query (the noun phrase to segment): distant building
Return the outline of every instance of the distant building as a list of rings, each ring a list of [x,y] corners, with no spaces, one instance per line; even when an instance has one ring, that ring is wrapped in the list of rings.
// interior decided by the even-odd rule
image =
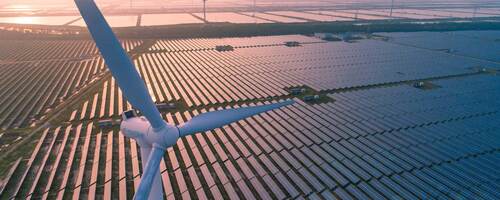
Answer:
[[[309,102],[319,99],[321,97],[318,95],[307,95],[309,96],[304,96],[303,99],[304,101]]]
[[[295,47],[300,46],[300,43],[296,41],[287,41],[286,43],[285,41],[285,46],[290,47]]]
[[[305,90],[304,88],[293,88],[291,89],[290,90],[291,94],[296,95],[300,94],[306,91]]]
[[[342,40],[333,34],[331,33],[315,33],[314,36],[323,40],[328,41],[340,41]]]
[[[215,49],[220,52],[225,51],[233,51],[234,49],[234,47],[230,45],[217,45]]]

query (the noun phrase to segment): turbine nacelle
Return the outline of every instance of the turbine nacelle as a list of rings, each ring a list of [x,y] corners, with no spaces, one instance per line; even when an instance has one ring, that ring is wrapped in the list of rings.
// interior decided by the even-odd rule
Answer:
[[[145,117],[138,117],[129,113],[133,112],[133,110],[129,111],[125,111],[122,115],[123,120],[120,127],[122,134],[126,137],[135,139],[141,147],[149,148],[155,146],[165,149],[175,144],[179,136],[179,131],[177,127],[169,125],[165,121],[165,126],[159,129],[154,129],[149,122]]]

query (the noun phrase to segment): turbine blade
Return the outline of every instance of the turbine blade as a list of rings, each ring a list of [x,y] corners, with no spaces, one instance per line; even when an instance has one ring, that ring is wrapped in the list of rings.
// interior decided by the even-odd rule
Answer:
[[[233,109],[222,110],[204,113],[196,116],[187,122],[183,124],[178,127],[180,136],[184,136],[213,129],[218,128],[231,123],[251,116],[257,114],[289,105],[293,104],[295,102],[293,100],[289,100],[281,102],[267,105],[255,106]]]
[[[158,170],[159,170],[159,166],[164,153],[164,149],[154,146],[153,146],[152,150],[149,155],[147,163],[142,175],[140,184],[134,196],[134,200],[147,200],[151,191],[152,183]]]
[[[141,111],[155,129],[159,129],[166,125],[152,100],[144,83],[131,61],[110,27],[102,14],[93,0],[74,0],[86,24],[88,29],[91,34],[107,65],[113,76],[117,82],[127,100],[136,108]]]

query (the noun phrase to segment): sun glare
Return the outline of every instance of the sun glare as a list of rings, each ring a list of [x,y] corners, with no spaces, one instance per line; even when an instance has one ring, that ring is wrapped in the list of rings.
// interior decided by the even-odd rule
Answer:
[[[24,4],[10,4],[12,5],[8,5],[3,8],[16,11],[29,11],[34,9],[32,5]]]
[[[16,18],[12,18],[12,23],[17,24],[39,24],[40,22],[39,18],[37,17],[14,17]]]

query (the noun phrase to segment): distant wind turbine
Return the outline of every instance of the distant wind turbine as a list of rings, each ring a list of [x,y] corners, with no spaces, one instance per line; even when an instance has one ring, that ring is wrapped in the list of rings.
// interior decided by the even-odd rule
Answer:
[[[133,64],[93,0],[74,0],[93,38],[111,73],[116,80],[124,95],[131,104],[142,113],[146,117],[137,117],[133,111],[127,111],[123,113],[123,120],[121,124],[121,132],[127,137],[135,139],[140,147],[142,160],[143,172],[139,186],[133,198],[139,200],[149,199],[154,200],[163,199],[162,183],[159,169],[159,165],[166,149],[174,145],[179,138],[185,136],[214,129],[238,121],[256,114],[279,108],[287,105],[294,104],[294,100],[289,100],[267,105],[246,107],[242,108],[222,110],[200,114],[180,126],[176,126],[166,123],[161,117],[160,113],[156,107],[149,94],[144,83]]]

